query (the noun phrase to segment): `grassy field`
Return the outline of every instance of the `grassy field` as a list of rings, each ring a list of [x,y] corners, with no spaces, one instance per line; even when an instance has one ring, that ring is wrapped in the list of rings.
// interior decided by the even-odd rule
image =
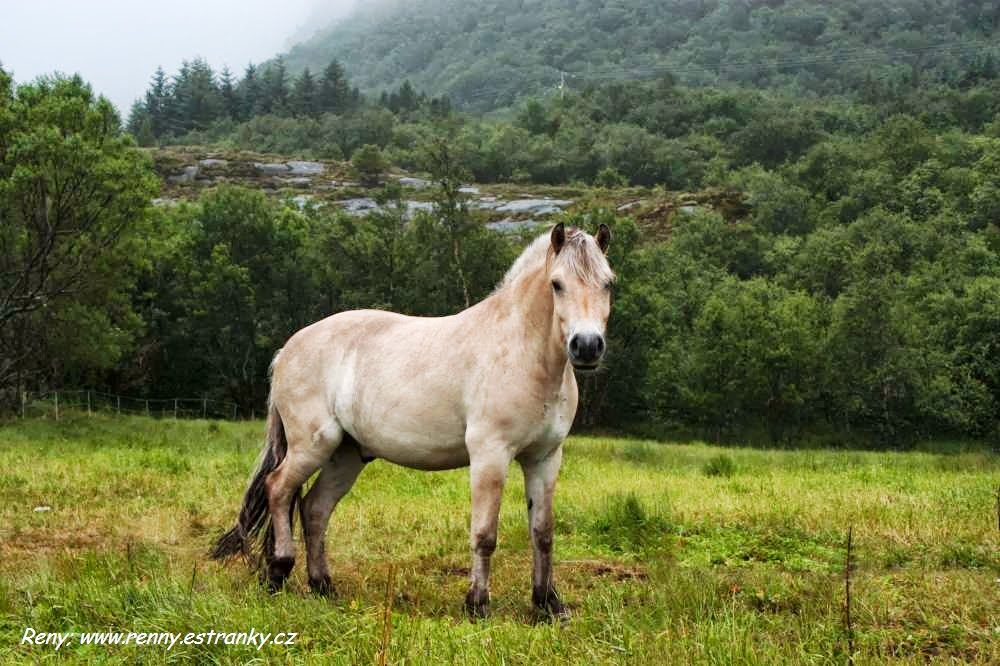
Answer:
[[[848,644],[843,622],[845,539],[849,525],[854,529],[853,615],[855,663],[950,661],[1000,664],[1000,536],[996,507],[1000,459],[986,451],[887,453],[848,451],[775,451],[579,437],[569,440],[557,496],[556,577],[574,616],[567,624],[536,623],[530,609],[530,554],[520,472],[512,471],[502,510],[499,547],[494,562],[492,618],[473,625],[461,614],[468,573],[467,472],[422,473],[373,462],[334,515],[328,545],[337,596],[331,600],[310,596],[300,562],[286,592],[272,597],[257,586],[254,574],[240,562],[223,567],[203,557],[215,535],[231,525],[262,436],[262,424],[80,416],[60,421],[32,420],[0,426],[0,662],[64,659],[91,662],[370,663],[657,663],[846,663]],[[26,626],[41,631],[298,631],[295,646],[144,646],[116,647],[19,645]]]

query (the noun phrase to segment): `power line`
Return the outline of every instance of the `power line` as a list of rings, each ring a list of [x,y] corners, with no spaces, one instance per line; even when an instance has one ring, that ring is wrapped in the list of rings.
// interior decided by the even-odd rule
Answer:
[[[566,77],[578,78],[588,81],[602,81],[620,79],[636,80],[669,74],[681,78],[687,75],[699,75],[709,73],[720,75],[756,68],[771,70],[805,69],[809,67],[825,65],[842,65],[877,64],[886,66],[912,65],[900,60],[931,55],[946,56],[981,55],[998,47],[987,42],[974,42],[969,40],[909,48],[890,47],[884,50],[874,46],[858,46],[832,53],[774,59],[753,59],[731,60],[714,64],[694,64],[678,65],[664,64],[640,66],[601,68],[571,72],[555,70],[561,78],[557,88],[563,97],[567,88]],[[480,89],[472,93],[456,96],[458,100],[467,102],[501,94],[515,93],[511,88],[515,83],[504,86],[492,86]],[[535,84],[544,85],[543,80],[535,80]]]

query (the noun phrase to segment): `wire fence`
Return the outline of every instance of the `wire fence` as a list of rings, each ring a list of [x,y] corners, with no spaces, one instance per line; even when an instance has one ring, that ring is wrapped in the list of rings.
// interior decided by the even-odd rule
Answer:
[[[157,418],[239,420],[238,404],[206,398],[144,398],[114,394],[91,390],[59,390],[44,392],[23,392],[20,397],[20,418],[51,418],[58,420],[68,412],[92,414],[96,413],[118,415],[139,415]]]

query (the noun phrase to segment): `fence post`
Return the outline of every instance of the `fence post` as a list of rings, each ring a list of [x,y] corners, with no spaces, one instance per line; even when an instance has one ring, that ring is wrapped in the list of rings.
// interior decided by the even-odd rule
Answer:
[[[54,394],[55,412],[55,417],[58,422],[60,420],[59,409],[59,395],[57,390]]]
[[[21,391],[21,415],[22,419],[26,417],[27,391]]]
[[[202,418],[205,419],[207,415],[207,399],[203,398],[203,409]]]
[[[233,409],[233,419],[234,421],[237,420],[237,413],[238,405],[234,404]]]
[[[149,406],[149,399],[145,400],[145,412],[147,417],[151,416],[150,415]]]
[[[121,397],[119,394],[117,397],[116,395],[117,401],[117,415],[120,416],[121,412]]]
[[[175,398],[174,403],[174,419],[177,420],[178,414],[178,399]]]
[[[88,416],[92,416],[91,401],[91,395],[89,389],[87,392],[87,406]]]

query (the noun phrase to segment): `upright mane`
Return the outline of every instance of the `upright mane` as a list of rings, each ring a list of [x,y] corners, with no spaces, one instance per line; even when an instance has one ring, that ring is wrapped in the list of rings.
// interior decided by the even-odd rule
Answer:
[[[604,285],[616,278],[604,254],[590,235],[575,227],[570,227],[565,230],[565,242],[559,254],[554,256],[554,260],[575,273],[581,280],[590,285]],[[510,286],[520,278],[542,267],[553,257],[550,233],[545,233],[530,243],[507,272],[498,287],[500,289]]]

